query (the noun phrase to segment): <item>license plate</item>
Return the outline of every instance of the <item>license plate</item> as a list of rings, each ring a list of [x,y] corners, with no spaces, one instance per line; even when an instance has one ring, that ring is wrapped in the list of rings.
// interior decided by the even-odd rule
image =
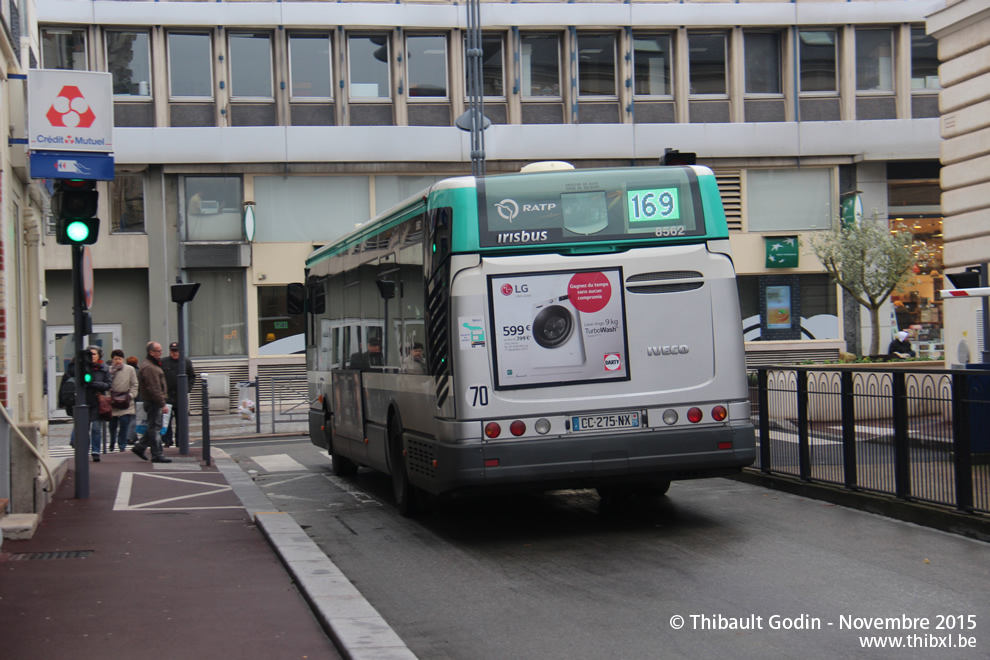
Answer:
[[[640,412],[627,412],[625,413],[618,413],[598,415],[572,416],[571,421],[572,432],[637,428],[640,428]]]

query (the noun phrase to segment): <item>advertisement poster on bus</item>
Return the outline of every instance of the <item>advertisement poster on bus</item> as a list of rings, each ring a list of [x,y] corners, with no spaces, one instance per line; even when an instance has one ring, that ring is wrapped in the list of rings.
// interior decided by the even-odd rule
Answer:
[[[519,274],[489,277],[496,388],[507,389],[565,383],[569,384],[628,380],[629,374],[621,268],[606,270]]]

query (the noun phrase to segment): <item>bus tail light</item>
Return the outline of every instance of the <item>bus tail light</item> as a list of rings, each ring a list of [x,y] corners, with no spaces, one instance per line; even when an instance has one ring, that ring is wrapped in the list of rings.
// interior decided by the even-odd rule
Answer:
[[[687,419],[692,423],[697,423],[701,421],[703,417],[703,413],[701,409],[697,407],[694,407],[688,410]]]
[[[712,417],[715,421],[724,421],[727,417],[727,410],[723,405],[718,405],[713,408],[711,413]]]
[[[500,463],[500,459],[495,458],[493,459],[484,459],[484,467],[498,467]]]
[[[734,444],[730,441],[722,441],[724,442],[719,442],[717,445],[718,449],[723,450],[732,449],[733,445]]]
[[[486,437],[491,438],[497,438],[501,433],[501,428],[499,424],[495,422],[490,422],[485,426],[484,430]]]
[[[520,420],[514,420],[510,425],[510,432],[515,436],[520,436],[524,434],[526,430],[526,424]]]

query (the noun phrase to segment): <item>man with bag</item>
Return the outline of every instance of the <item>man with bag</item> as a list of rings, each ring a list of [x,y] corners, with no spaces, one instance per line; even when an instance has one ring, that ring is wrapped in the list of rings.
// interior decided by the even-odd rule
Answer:
[[[162,359],[161,364],[165,377],[167,388],[167,403],[174,409],[178,398],[177,387],[177,377],[183,368],[179,361],[179,346],[177,342],[172,342],[169,347],[169,355]],[[170,447],[173,443],[173,426],[174,414],[168,416],[168,422],[163,424],[165,431],[163,435],[163,446]],[[195,373],[192,362],[189,358],[185,358],[184,368],[187,378],[187,382],[191,387],[196,381]],[[188,400],[186,404],[188,408]]]
[[[146,347],[147,358],[141,363],[138,375],[139,391],[147,416],[147,430],[134,446],[131,451],[143,460],[148,460],[145,450],[150,447],[152,454],[152,463],[171,463],[171,460],[163,456],[160,432],[163,414],[169,410],[166,400],[167,390],[164,373],[161,367],[162,348],[160,343],[150,341]]]

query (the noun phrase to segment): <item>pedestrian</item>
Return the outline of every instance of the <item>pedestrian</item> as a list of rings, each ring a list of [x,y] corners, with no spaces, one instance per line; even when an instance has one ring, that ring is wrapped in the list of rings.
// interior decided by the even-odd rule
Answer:
[[[109,451],[113,452],[115,443],[121,453],[126,450],[129,430],[134,421],[136,414],[135,398],[139,389],[136,369],[126,363],[123,351],[119,349],[114,349],[111,354],[112,364],[110,368],[112,417],[109,427],[110,433]]]
[[[82,357],[89,356],[91,360],[89,370],[93,379],[85,385],[86,403],[89,408],[89,415],[91,454],[93,462],[100,462],[100,458],[102,446],[102,420],[99,414],[99,397],[110,390],[109,368],[102,361],[102,349],[92,344],[83,351]],[[70,436],[70,445],[74,447],[74,428]]]
[[[161,365],[164,373],[167,387],[167,403],[174,412],[170,416],[166,431],[163,437],[163,446],[170,447],[173,443],[173,423],[175,419],[175,406],[178,399],[177,378],[180,372],[179,353],[179,346],[177,342],[172,342],[169,346],[169,355],[162,359]],[[185,358],[185,371],[187,378],[187,388],[186,392],[187,398],[184,404],[188,405],[188,397],[189,389],[195,382],[195,374],[192,362],[189,358]]]
[[[147,416],[147,430],[132,448],[132,452],[143,460],[148,460],[145,450],[151,448],[153,463],[171,463],[171,460],[163,456],[160,432],[163,414],[168,412],[169,408],[166,402],[167,392],[164,374],[161,367],[162,348],[160,343],[151,340],[146,347],[146,359],[141,363],[138,375],[139,390]]]
[[[140,388],[134,400],[136,414],[134,422],[129,428],[128,433],[127,442],[132,445],[137,442],[137,427],[140,421],[144,420],[144,416],[143,401],[140,395]],[[126,359],[126,363],[133,368],[137,375],[139,368],[139,361],[137,357],[129,355]]]
[[[349,360],[349,368],[366,371],[373,367],[379,367],[383,366],[382,343],[378,337],[372,337],[368,339],[368,351],[354,353]]]
[[[888,347],[888,355],[898,357],[904,359],[915,356],[915,352],[912,348],[906,331],[899,331]]]
[[[427,374],[427,367],[424,355],[424,347],[420,342],[415,342],[412,347],[409,354],[403,359],[402,364],[404,373],[409,374]]]

